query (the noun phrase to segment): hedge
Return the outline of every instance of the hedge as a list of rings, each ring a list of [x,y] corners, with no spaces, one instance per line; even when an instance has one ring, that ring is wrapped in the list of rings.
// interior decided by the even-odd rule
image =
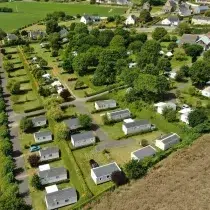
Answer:
[[[36,111],[44,109],[44,106],[38,106],[38,107],[26,109],[25,108],[24,113],[27,113]]]

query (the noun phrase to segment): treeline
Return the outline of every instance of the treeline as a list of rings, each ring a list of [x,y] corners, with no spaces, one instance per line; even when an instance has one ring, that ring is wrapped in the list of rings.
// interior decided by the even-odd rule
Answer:
[[[16,182],[14,174],[15,166],[12,156],[13,149],[12,144],[10,140],[10,136],[8,126],[8,118],[5,110],[6,106],[4,101],[3,98],[3,91],[1,86],[0,88],[0,163],[1,161],[0,168],[0,209],[5,210],[15,210],[19,209],[23,210],[27,210],[31,209],[31,207],[25,204],[24,200],[20,197],[17,183]]]
[[[13,9],[11,8],[4,7],[0,7],[0,12],[11,13],[13,12]]]

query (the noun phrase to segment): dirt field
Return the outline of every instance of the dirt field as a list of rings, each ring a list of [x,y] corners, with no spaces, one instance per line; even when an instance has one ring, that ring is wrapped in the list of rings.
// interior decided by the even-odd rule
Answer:
[[[124,186],[118,189],[113,193],[108,193],[98,202],[86,207],[88,208],[100,210],[110,209],[115,210],[137,210],[135,209],[144,210],[210,210],[210,135],[205,135],[205,136],[196,141],[192,146],[187,149],[182,150],[175,153],[160,163],[153,169],[148,174],[145,178],[126,186]]]

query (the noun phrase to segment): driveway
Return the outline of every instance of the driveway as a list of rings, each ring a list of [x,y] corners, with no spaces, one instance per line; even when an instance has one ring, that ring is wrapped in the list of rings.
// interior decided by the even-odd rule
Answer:
[[[11,140],[11,141],[13,145],[13,156],[16,167],[15,170],[15,177],[18,183],[19,187],[19,191],[20,195],[24,198],[27,204],[31,205],[31,199],[29,193],[28,183],[28,179],[25,168],[24,163],[24,159],[22,155],[19,138],[18,137],[18,129],[19,122],[22,116],[18,114],[15,113],[12,109],[10,97],[10,95],[6,88],[7,81],[6,80],[6,76],[3,70],[2,64],[3,65],[2,59],[2,55],[0,53],[0,71],[1,81],[3,89],[4,98],[6,103],[6,110],[8,115],[8,119],[9,123],[8,124],[10,132]]]

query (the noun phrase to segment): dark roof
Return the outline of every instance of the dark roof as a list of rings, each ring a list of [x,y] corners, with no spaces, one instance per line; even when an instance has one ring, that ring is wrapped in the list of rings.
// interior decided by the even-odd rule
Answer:
[[[198,35],[190,34],[184,34],[179,41],[179,44],[183,44],[187,43],[191,44],[195,44],[199,37]]]
[[[14,34],[7,34],[7,38],[11,40],[17,40],[19,38]]]
[[[68,199],[68,198],[77,197],[77,194],[75,188],[65,188],[67,189],[60,190],[50,193],[46,194],[46,200],[49,206],[57,206],[57,202]]]
[[[50,154],[57,153],[59,152],[59,148],[55,147],[47,147],[49,148],[44,148],[40,150],[40,155],[43,156]]]
[[[41,179],[53,177],[61,175],[63,175],[67,174],[67,170],[63,167],[58,167],[56,168],[51,168],[48,170],[40,171],[38,172],[39,176]]]
[[[85,139],[93,138],[94,136],[92,131],[88,131],[86,132],[85,132],[77,134],[71,135],[71,138],[75,141],[79,141]]]
[[[170,133],[168,134],[160,137],[156,140],[162,141],[162,143],[166,144],[170,142],[178,139],[179,141],[180,139],[180,137],[175,133]]]
[[[35,138],[43,137],[46,136],[50,136],[48,135],[52,136],[52,132],[50,131],[41,131],[34,133]]]
[[[179,21],[179,18],[176,16],[169,16],[168,19],[170,22],[175,22]]]
[[[34,117],[31,119],[33,123],[39,122],[42,121],[46,121],[47,120],[45,116],[43,115],[44,116],[40,116]]]
[[[143,159],[144,157],[148,157],[153,155],[157,152],[156,151],[152,146],[149,145],[145,147],[135,151],[132,153],[139,159]]]
[[[99,105],[99,106],[109,104],[107,105],[114,103],[116,103],[116,101],[111,99],[110,100],[106,100],[96,101],[95,103]]]
[[[65,120],[64,121],[64,122],[68,127],[70,129],[74,126],[81,126],[78,118],[73,118]]]
[[[98,20],[96,21],[100,20],[100,16],[95,16],[87,15],[82,16],[87,20],[92,21]]]
[[[148,120],[134,120],[136,121],[126,123],[125,121],[123,124],[126,128],[132,128],[132,127],[144,125],[151,124]]]
[[[116,162],[115,162],[101,166],[91,169],[94,173],[96,177],[100,177],[105,175],[109,175],[113,173],[112,172],[116,171],[120,171],[120,169]]]
[[[109,113],[111,117],[116,116],[120,114],[126,114],[126,113],[130,114],[130,113],[129,109],[125,109],[123,110],[119,110],[111,112],[107,112]]]

